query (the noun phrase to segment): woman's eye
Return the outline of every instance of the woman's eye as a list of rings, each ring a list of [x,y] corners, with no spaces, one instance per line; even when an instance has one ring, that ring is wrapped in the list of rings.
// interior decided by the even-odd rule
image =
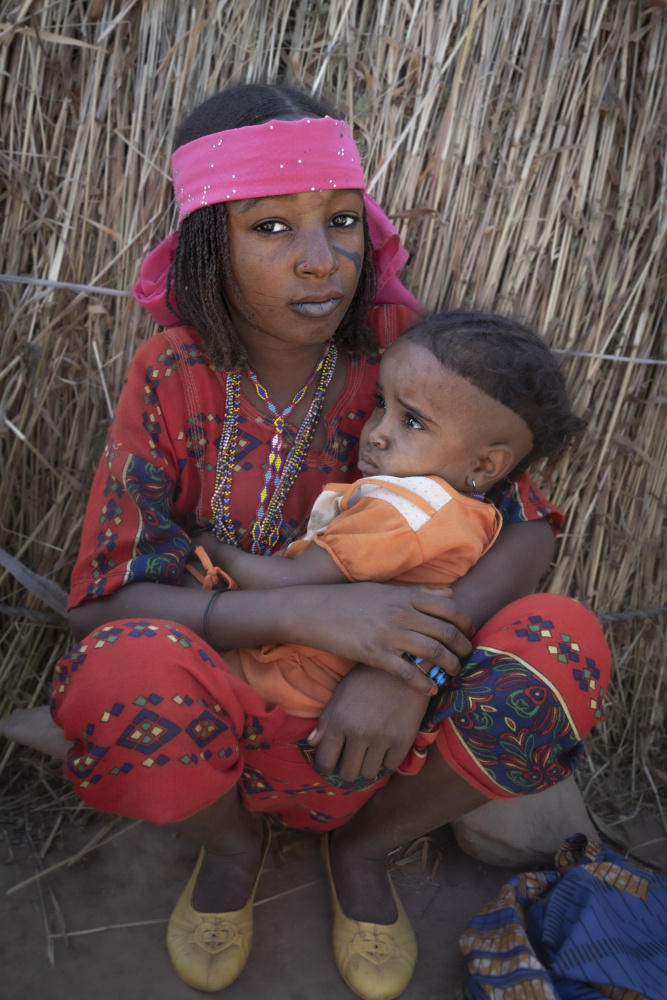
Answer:
[[[277,220],[267,220],[257,224],[255,227],[255,231],[262,233],[274,233],[287,231],[289,227],[284,223]]]
[[[375,396],[375,408],[385,409],[385,402],[382,396],[376,393]]]
[[[407,427],[411,429],[421,429],[424,427],[419,420],[411,414],[407,413],[405,417],[404,421]]]
[[[360,220],[358,215],[351,213],[341,213],[331,218],[331,225],[335,228],[350,228],[357,224]]]

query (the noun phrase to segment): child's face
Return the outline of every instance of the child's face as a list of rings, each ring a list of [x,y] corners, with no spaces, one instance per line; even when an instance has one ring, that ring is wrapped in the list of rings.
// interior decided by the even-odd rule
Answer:
[[[231,202],[226,204],[230,244],[231,263],[242,303],[230,286],[223,289],[234,323],[251,357],[269,347],[274,349],[280,345],[321,345],[333,335],[346,312],[356,291],[364,255],[363,216],[363,196],[359,190],[327,190]],[[242,305],[252,316],[252,321],[244,315]]]
[[[379,371],[376,408],[362,430],[358,466],[363,477],[386,475],[398,477],[433,475],[439,476],[460,492],[476,490],[484,492],[501,479],[532,449],[532,434],[522,419],[515,413],[439,363],[428,349],[401,337],[384,352]]]

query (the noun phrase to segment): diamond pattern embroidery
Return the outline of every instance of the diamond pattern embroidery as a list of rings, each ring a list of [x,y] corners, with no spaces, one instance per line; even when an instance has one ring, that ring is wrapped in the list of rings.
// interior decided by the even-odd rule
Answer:
[[[574,679],[579,681],[579,686],[582,691],[588,691],[592,694],[589,703],[589,707],[594,714],[595,719],[599,719],[603,717],[603,706],[604,690],[599,684],[600,672],[593,659],[586,657],[586,666],[581,669],[577,669],[573,670]]]
[[[112,643],[116,641],[118,636],[122,634],[122,628],[109,626],[106,626],[101,629],[94,631],[90,636],[98,641],[95,642],[94,648],[100,648],[106,643]]]
[[[120,703],[115,703],[110,710],[105,710],[102,715],[100,719],[101,722],[105,723],[109,722],[112,717],[116,717],[120,715],[125,706]]]
[[[118,740],[117,745],[136,750],[146,755],[152,755],[157,753],[163,745],[175,737],[182,730],[177,726],[147,709],[143,709],[126,729]]]
[[[565,663],[569,661],[575,662],[579,662],[579,656],[580,648],[579,644],[572,642],[570,635],[560,633],[560,641],[556,644],[547,645],[548,650],[552,655],[556,655],[559,661]]]
[[[68,758],[68,768],[79,778],[87,779],[101,759],[105,756],[108,751],[109,747],[98,747],[89,742],[86,753],[80,756],[70,755]]]
[[[529,624],[527,628],[515,629],[515,634],[521,638],[525,638],[531,642],[540,642],[543,638],[552,638],[553,621],[543,619],[538,615],[533,615],[528,618]]]
[[[263,775],[254,768],[245,767],[240,781],[243,791],[244,797],[249,798],[254,795],[273,791],[272,785],[267,782]]]
[[[127,624],[132,626],[128,634],[131,638],[138,638],[143,636],[152,637],[158,632],[158,626],[144,621],[135,622],[129,623]]]
[[[228,726],[215,717],[211,712],[207,710],[202,713],[197,719],[190,723],[185,730],[199,747],[203,748],[220,734],[228,729]]]

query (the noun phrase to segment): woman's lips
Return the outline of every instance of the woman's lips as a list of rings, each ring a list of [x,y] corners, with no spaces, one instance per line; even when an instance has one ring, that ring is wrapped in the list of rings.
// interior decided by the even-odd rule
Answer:
[[[342,300],[339,296],[338,298],[329,298],[322,301],[316,301],[296,302],[290,303],[290,308],[305,318],[325,318],[333,314],[339,306]]]

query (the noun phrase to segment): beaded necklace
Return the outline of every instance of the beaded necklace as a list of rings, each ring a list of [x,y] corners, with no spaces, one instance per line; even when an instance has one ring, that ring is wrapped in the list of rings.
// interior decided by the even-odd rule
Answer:
[[[257,515],[251,526],[252,552],[269,555],[279,540],[284,504],[309,448],[321,413],[325,394],[336,364],[337,350],[335,343],[331,340],[306,384],[283,411],[279,411],[253,371],[248,367],[247,373],[273,419],[274,429],[264,482],[259,493]],[[240,547],[229,511],[232,476],[237,451],[241,372],[237,367],[227,375],[225,413],[216,469],[215,485],[212,501],[216,536],[222,540]],[[285,419],[303,397],[319,372],[319,379],[313,400],[298,433],[293,447],[284,461],[282,456]]]

